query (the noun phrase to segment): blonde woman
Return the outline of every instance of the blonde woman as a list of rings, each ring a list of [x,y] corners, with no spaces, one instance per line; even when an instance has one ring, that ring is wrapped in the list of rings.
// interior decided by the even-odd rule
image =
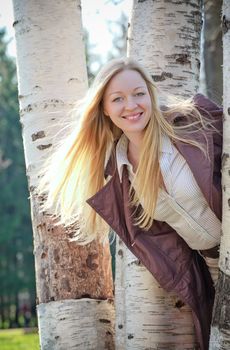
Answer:
[[[208,350],[209,333],[214,293],[213,281],[206,263],[217,263],[218,252],[217,248],[220,240],[221,196],[220,173],[222,110],[211,101],[201,95],[196,95],[193,99],[179,102],[160,108],[157,101],[156,88],[148,72],[139,64],[131,59],[126,58],[110,61],[98,74],[79,111],[81,121],[78,130],[74,130],[68,139],[53,157],[45,174],[41,188],[49,193],[46,207],[53,207],[61,222],[67,225],[77,220],[80,227],[78,239],[86,243],[97,237],[103,239],[107,234],[109,225],[118,235],[154,276],[156,280],[165,290],[177,293],[181,300],[191,307],[197,340],[201,350]]]

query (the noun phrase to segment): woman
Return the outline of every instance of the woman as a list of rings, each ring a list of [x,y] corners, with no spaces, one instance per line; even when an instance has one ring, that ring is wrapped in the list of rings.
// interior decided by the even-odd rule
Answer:
[[[221,199],[220,170],[222,110],[202,95],[196,95],[194,99],[175,103],[167,107],[159,107],[156,98],[156,88],[146,70],[136,62],[130,59],[118,59],[110,62],[99,72],[80,109],[81,122],[78,130],[74,130],[67,141],[58,149],[45,174],[41,188],[49,193],[46,207],[54,206],[61,222],[67,225],[77,220],[80,228],[78,238],[86,243],[97,237],[103,239],[107,234],[109,225],[122,239],[128,247],[149,270],[165,290],[176,292],[181,299],[191,307],[198,341],[202,350],[208,349],[208,343],[214,292],[213,282],[203,256],[216,267],[218,254],[217,249],[220,239]]]

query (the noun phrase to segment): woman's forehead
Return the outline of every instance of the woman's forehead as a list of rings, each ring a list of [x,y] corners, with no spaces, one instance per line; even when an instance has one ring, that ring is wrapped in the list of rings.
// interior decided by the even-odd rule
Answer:
[[[145,81],[139,72],[135,70],[127,69],[128,70],[123,70],[114,75],[109,82],[105,90],[105,94],[108,95],[112,93],[118,92],[122,92],[124,90],[132,90],[143,87],[146,87],[146,83]]]

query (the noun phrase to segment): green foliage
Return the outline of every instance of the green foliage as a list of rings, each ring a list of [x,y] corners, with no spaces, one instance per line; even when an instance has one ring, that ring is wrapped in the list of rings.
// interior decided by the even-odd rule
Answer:
[[[39,350],[39,339],[38,334],[25,334],[23,330],[21,329],[14,329],[12,330],[8,330],[0,331],[0,338],[1,350]]]
[[[128,19],[126,15],[122,12],[119,19],[116,21],[108,21],[108,26],[109,30],[113,37],[112,41],[113,45],[113,49],[109,52],[108,56],[108,60],[119,57],[123,57],[126,56],[127,46],[127,39],[128,23]]]
[[[16,70],[15,63],[13,59],[7,56],[6,50],[8,46],[4,40],[5,31],[0,29],[0,149],[1,153],[0,162],[6,166],[0,167],[0,259],[0,320],[5,307],[9,307],[14,303],[18,303],[18,296],[20,292],[26,291],[33,295],[35,294],[34,262],[32,251],[32,234],[28,196],[27,182],[25,174],[25,169],[21,131],[19,120],[17,91]]]

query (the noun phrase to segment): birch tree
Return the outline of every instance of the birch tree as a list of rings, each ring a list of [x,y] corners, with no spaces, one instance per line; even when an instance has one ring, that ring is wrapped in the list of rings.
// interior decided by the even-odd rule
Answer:
[[[140,1],[134,0],[131,18],[130,32],[128,36],[128,55],[138,60],[149,70],[158,87],[162,103],[166,93],[184,97],[192,97],[199,87],[200,47],[201,15],[201,0],[181,2],[157,0],[153,1],[149,0]],[[116,291],[115,295],[116,313],[116,350],[147,349],[160,349],[181,350],[194,349],[196,345],[193,323],[190,308],[179,300],[176,295],[166,293],[155,281],[152,276],[147,270],[124,245],[121,240],[117,240],[116,267]]]
[[[204,45],[203,49],[204,53],[204,65],[205,77],[207,96],[220,105],[222,104],[223,86],[223,76],[222,72],[223,58],[222,37],[221,26],[221,12],[223,0],[204,0]]]
[[[220,248],[220,256],[219,265],[220,271],[216,291],[216,297],[214,305],[210,342],[210,350],[228,350],[230,347],[230,239],[229,231],[230,221],[230,157],[229,153],[230,147],[230,84],[229,80],[230,74],[230,2],[227,0],[223,0],[222,18],[223,40],[223,105],[224,109],[223,140],[222,174],[223,202],[222,234]]]
[[[82,349],[113,349],[113,305],[111,299],[113,295],[110,256],[108,245],[103,246],[96,241],[85,247],[80,247],[74,242],[70,242],[68,232],[59,226],[55,226],[48,212],[39,213],[39,207],[44,198],[38,197],[36,190],[38,182],[38,170],[45,160],[51,149],[56,135],[65,132],[64,126],[70,121],[70,112],[74,104],[84,93],[87,87],[87,79],[81,20],[81,7],[80,0],[40,0],[13,0],[14,10],[14,25],[16,37],[20,111],[20,118],[22,126],[25,154],[26,168],[30,193],[34,240],[34,246],[37,298],[37,308],[41,350]]]

